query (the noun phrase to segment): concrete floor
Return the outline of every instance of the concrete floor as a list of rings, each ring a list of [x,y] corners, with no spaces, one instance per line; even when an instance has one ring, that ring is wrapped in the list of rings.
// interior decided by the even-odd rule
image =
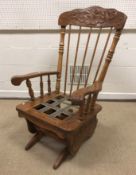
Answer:
[[[0,175],[67,175],[136,175],[136,103],[132,102],[99,102],[103,107],[103,109],[98,116],[99,121],[94,136],[83,145],[76,156],[72,159],[66,160],[58,170],[54,171],[52,168],[53,163],[57,156],[63,146],[59,144],[55,141],[49,138],[44,138],[31,149],[29,151],[25,151],[24,148],[25,145],[32,135],[27,131],[25,120],[18,118],[15,106],[25,100],[0,100],[0,109],[1,113],[0,118]]]

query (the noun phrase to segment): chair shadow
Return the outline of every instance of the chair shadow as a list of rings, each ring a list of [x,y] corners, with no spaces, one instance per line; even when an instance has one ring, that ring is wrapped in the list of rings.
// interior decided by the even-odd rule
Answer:
[[[25,122],[25,120],[23,125],[23,123],[19,123],[21,124],[15,127],[17,128],[11,132],[10,133],[8,136],[8,139],[10,139],[10,143],[13,145],[13,149],[16,149],[20,151],[24,151],[25,155],[27,153],[29,153],[27,154],[33,156],[34,160],[40,160],[41,163],[45,162],[44,163],[50,166],[52,166],[59,153],[60,153],[65,146],[64,144],[58,142],[52,138],[51,138],[47,136],[44,137],[29,150],[26,152],[25,147],[25,146],[28,142],[33,136],[28,130]],[[30,158],[28,157],[27,157],[28,159]]]
[[[116,127],[106,126],[98,121],[98,124],[94,133],[93,137],[86,141],[81,147],[75,156],[76,157],[71,157],[69,156],[66,161],[71,161],[73,165],[74,164],[81,167],[89,167],[94,165],[92,164],[97,164],[101,162],[107,153],[107,149],[110,149],[110,146],[115,142],[115,138],[117,134],[116,129]],[[54,160],[56,159],[58,155],[62,150],[65,146],[65,145],[60,143],[53,139],[49,137],[43,137],[40,142],[39,142],[27,152],[36,159],[40,160],[40,161],[45,163],[50,166],[53,165]],[[24,125],[21,125],[21,129],[20,126],[16,127],[16,131],[12,132],[10,136],[9,137],[15,145],[24,149],[25,145],[33,135],[29,133],[26,129],[26,124],[24,129]],[[16,133],[22,132],[22,130],[26,132],[25,133],[16,135]],[[49,157],[46,156],[48,155]]]

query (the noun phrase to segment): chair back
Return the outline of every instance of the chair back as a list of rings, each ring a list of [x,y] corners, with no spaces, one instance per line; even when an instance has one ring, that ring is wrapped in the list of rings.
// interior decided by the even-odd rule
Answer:
[[[73,91],[82,87],[86,87],[92,84],[96,81],[103,82],[110,62],[112,58],[114,52],[123,28],[125,24],[127,17],[125,14],[115,9],[107,9],[97,6],[93,6],[88,8],[82,9],[77,9],[70,11],[62,13],[59,17],[58,23],[61,27],[60,36],[59,55],[58,62],[58,66],[57,68],[58,72],[56,88],[57,92],[62,91],[66,94],[67,93],[71,94]]]

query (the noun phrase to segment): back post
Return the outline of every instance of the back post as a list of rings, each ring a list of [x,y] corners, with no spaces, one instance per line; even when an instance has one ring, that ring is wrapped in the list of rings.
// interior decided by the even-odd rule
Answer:
[[[60,91],[61,76],[62,68],[63,55],[64,51],[64,44],[65,30],[65,26],[61,26],[60,39],[59,49],[58,62],[57,70],[58,72],[56,86],[56,93],[59,93]]]
[[[99,76],[97,81],[101,83],[103,83],[104,80],[108,69],[110,63],[112,59],[113,55],[115,51],[116,46],[119,40],[122,30],[121,29],[117,29],[119,30],[116,30],[115,35],[114,35],[112,43],[110,48],[106,57],[105,62],[100,73],[100,76]],[[90,109],[93,110],[94,108],[94,106],[98,96],[98,93],[95,93],[92,98],[90,106]]]
[[[103,82],[105,77],[110,63],[112,59],[113,55],[115,51],[116,46],[119,40],[122,30],[121,29],[117,29],[119,30],[116,30],[115,35],[114,35],[112,43],[107,55],[106,60],[105,58],[105,62],[103,66],[102,70],[98,79],[98,82]]]

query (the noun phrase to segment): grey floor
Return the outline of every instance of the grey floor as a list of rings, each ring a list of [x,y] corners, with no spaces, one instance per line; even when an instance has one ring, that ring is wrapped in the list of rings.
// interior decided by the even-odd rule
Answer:
[[[16,105],[23,101],[19,100],[0,100],[0,157],[0,175],[67,175],[136,175],[136,103],[132,102],[98,102],[103,106],[103,110],[98,116],[98,125],[96,130],[94,136],[83,145],[76,156],[72,159],[66,160],[58,170],[54,171],[52,168],[53,163],[57,156],[63,146],[59,144],[53,140],[48,138],[44,138],[29,151],[25,151],[24,147],[27,142],[32,136],[27,130],[25,120],[18,118],[15,108]]]

